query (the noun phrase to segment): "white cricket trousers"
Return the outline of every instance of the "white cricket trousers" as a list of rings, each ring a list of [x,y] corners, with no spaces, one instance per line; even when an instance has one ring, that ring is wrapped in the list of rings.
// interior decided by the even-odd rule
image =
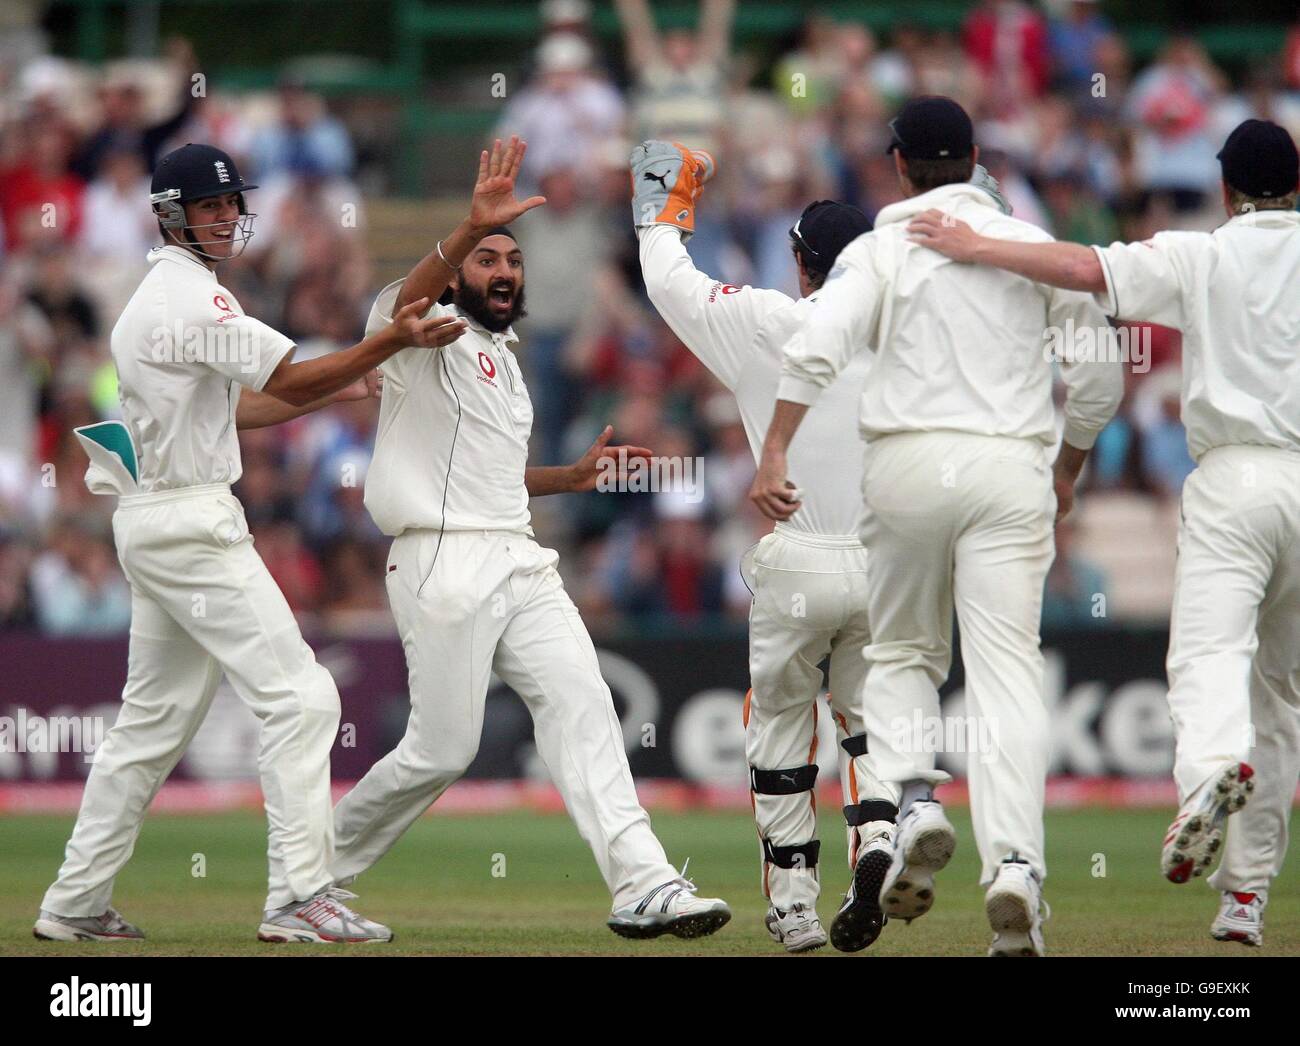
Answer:
[[[133,592],[127,679],[120,712],[94,759],[64,863],[41,908],[71,917],[96,916],[109,908],[115,876],[131,856],[147,807],[201,725],[223,673],[260,722],[259,770],[269,826],[269,882],[267,910],[308,898],[331,883],[328,867],[332,849],[330,755],[341,710],[335,684],[304,641],[286,601],[254,548],[241,505],[224,484],[121,497],[113,522],[119,560]]]
[[[856,535],[840,537],[810,535],[779,525],[746,555],[743,572],[754,593],[749,622],[749,663],[751,688],[744,707],[747,755],[754,812],[760,840],[763,894],[783,912],[798,904],[814,906],[819,894],[819,855],[815,795],[818,698],[825,677],[819,666],[828,656],[829,702],[840,746],[839,766],[848,826],[850,866],[856,857],[860,804],[886,797],[869,768],[859,699],[866,670],[863,652],[871,637],[867,611],[867,550]]]
[[[1039,633],[1044,582],[1054,554],[1053,524],[1056,502],[1046,450],[1035,441],[952,432],[915,432],[878,437],[867,446],[863,484],[865,505],[863,540],[871,552],[868,607],[874,641],[866,650],[867,672],[861,706],[872,747],[872,767],[897,802],[907,781],[941,783],[948,775],[936,770],[936,739],[951,734],[941,719],[938,689],[951,669],[953,609],[960,627],[968,718],[977,728],[960,732],[963,739],[982,739],[987,750],[969,751],[968,774],[973,824],[982,864],[981,883],[991,882],[1002,859],[1014,852],[1044,877],[1043,803],[1050,744]]]
[[[1287,847],[1287,822],[1300,771],[1300,452],[1260,446],[1227,446],[1208,450],[1184,485],[1168,666],[1170,709],[1176,736],[1175,777],[1181,802],[1227,761],[1248,761],[1256,771],[1256,789],[1246,807],[1229,819],[1223,862],[1209,881],[1216,889],[1248,892],[1265,888],[1280,869]]]
[[[439,796],[468,769],[478,750],[490,677],[494,672],[523,699],[533,718],[538,749],[578,829],[591,848],[618,910],[629,906],[653,888],[677,876],[639,803],[625,753],[622,731],[591,640],[554,567],[559,556],[523,534],[503,531],[452,531],[408,530],[392,542],[385,581],[408,664],[411,707],[406,733],[394,749],[376,763],[335,808],[336,852],[333,870],[336,881],[348,882],[374,864]]]

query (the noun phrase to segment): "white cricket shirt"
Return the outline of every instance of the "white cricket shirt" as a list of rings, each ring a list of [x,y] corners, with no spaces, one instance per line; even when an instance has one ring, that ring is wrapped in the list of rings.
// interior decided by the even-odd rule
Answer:
[[[782,361],[782,347],[817,306],[818,294],[795,301],[779,291],[728,285],[696,270],[676,228],[654,225],[640,231],[640,260],[649,298],[676,335],[735,396],[753,455],[757,462],[774,410]],[[858,403],[870,358],[861,353],[846,366],[802,424],[788,451],[789,478],[802,491],[802,508],[781,527],[823,536],[857,536],[862,509],[861,486],[864,446],[857,432]]]
[[[459,530],[502,530],[531,532],[525,474],[533,415],[532,404],[510,345],[518,341],[512,329],[493,334],[454,307],[434,304],[425,316],[457,315],[469,325],[458,340],[439,349],[407,347],[381,365],[384,381],[374,457],[366,478],[364,500],[378,528],[392,537],[412,528]],[[366,327],[369,336],[391,322],[393,307],[404,280],[385,286],[375,301]]]
[[[1049,330],[1108,329],[1108,322],[1089,294],[1052,288],[997,269],[955,262],[908,239],[905,227],[913,216],[934,207],[963,220],[985,236],[1042,243],[1052,238],[1035,226],[1002,214],[986,192],[967,183],[944,186],[883,208],[872,230],[844,248],[803,328],[788,342],[778,397],[811,405],[857,353],[869,348],[875,357],[860,401],[860,427],[864,439],[905,431],[955,431],[1029,439],[1053,447],[1057,438],[1053,404]],[[1117,409],[1123,392],[1122,362],[1075,358],[1060,363],[1067,390],[1064,439],[1077,448],[1088,449]]]
[[[1176,328],[1183,333],[1181,414],[1192,458],[1198,460],[1208,449],[1228,445],[1262,445],[1300,450],[1300,212],[1267,210],[1235,216],[1213,232],[1162,231],[1146,242],[1094,248],[1101,262],[1107,289],[1096,297],[1103,310],[1121,319],[1150,322]]]
[[[114,327],[110,339],[123,415],[137,452],[140,493],[198,485],[235,482],[243,473],[234,417],[241,385],[260,391],[281,361],[295,348],[291,339],[243,312],[236,298],[218,282],[216,275],[189,251],[171,244],[148,252],[150,268]]]

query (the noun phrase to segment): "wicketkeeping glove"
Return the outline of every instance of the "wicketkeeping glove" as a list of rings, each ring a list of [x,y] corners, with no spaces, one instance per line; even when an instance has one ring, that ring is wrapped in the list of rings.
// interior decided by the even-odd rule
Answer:
[[[658,224],[672,225],[682,230],[684,241],[694,232],[695,206],[703,186],[715,173],[715,162],[710,154],[702,150],[691,150],[681,144],[650,140],[634,147],[630,156],[633,220],[637,229]]]
[[[987,170],[982,164],[976,164],[970,183],[984,191],[991,196],[1003,214],[1012,215],[1012,207],[1000,191],[1000,183]]]

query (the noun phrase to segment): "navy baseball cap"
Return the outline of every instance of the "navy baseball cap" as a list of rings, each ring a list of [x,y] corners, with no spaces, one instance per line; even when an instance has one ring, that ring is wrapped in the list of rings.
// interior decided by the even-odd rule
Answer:
[[[820,200],[808,205],[789,232],[791,239],[799,250],[805,267],[810,271],[825,274],[829,272],[842,249],[859,236],[872,230],[872,223],[865,213],[855,206],[834,201]]]
[[[1285,196],[1295,191],[1300,180],[1300,156],[1290,134],[1282,127],[1269,121],[1248,119],[1237,126],[1228,137],[1217,157],[1221,163],[1223,180],[1233,189],[1255,198],[1273,198]]]
[[[971,156],[973,151],[973,127],[969,116],[957,102],[945,96],[930,95],[916,97],[906,102],[897,115],[889,124],[891,139],[886,154],[898,151],[907,159],[957,159]]]

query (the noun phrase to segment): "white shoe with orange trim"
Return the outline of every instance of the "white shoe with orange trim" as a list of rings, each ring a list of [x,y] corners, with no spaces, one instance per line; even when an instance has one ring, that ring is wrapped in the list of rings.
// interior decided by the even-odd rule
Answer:
[[[363,917],[342,902],[357,897],[351,892],[335,885],[307,900],[294,903],[276,911],[267,912],[257,934],[258,940],[269,943],[375,943],[392,941],[394,935],[389,928]]]
[[[1235,942],[1254,947],[1263,946],[1263,912],[1267,902],[1267,892],[1223,892],[1219,913],[1211,926],[1210,934],[1216,941]]]
[[[1244,806],[1255,786],[1253,769],[1246,763],[1234,762],[1226,765],[1192,793],[1184,803],[1165,836],[1162,851],[1162,873],[1173,883],[1183,883],[1207,871],[1221,846],[1224,826],[1227,817]]]

